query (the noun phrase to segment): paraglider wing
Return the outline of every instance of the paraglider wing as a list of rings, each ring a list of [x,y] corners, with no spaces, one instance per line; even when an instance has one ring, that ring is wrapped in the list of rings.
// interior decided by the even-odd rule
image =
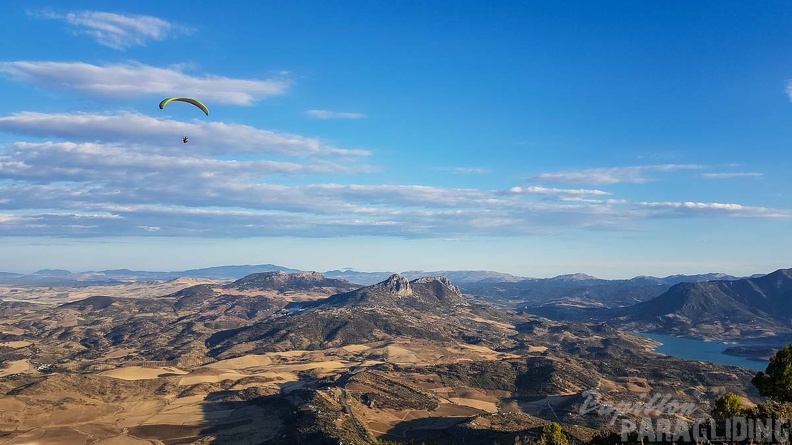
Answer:
[[[198,100],[186,97],[169,97],[160,102],[159,107],[160,109],[164,109],[167,104],[172,101],[180,101],[189,103],[194,105],[199,108],[208,116],[209,114],[208,108],[202,103]]]

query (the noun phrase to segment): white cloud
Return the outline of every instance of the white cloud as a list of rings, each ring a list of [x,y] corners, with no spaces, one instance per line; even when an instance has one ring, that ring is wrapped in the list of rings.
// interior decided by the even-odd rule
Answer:
[[[746,177],[762,177],[764,173],[752,172],[719,172],[717,173],[703,173],[699,176],[706,179],[728,179]]]
[[[581,196],[559,196],[558,199],[565,202],[577,202],[594,203],[611,205],[618,204],[626,204],[629,202],[627,200],[619,199],[603,199],[585,198]]]
[[[332,173],[340,174],[372,171],[370,167],[323,161],[316,161],[309,163],[279,162],[266,160],[244,161],[205,158],[187,154],[176,156],[139,151],[118,145],[63,142],[31,143],[22,142],[14,144],[8,156],[0,154],[0,177],[29,180],[109,181],[126,182],[134,175],[151,179],[160,175],[165,182],[174,180],[187,181],[194,178],[203,181],[213,178],[233,177],[237,179],[244,177],[250,180],[277,174],[286,175],[302,175]],[[162,165],[168,165],[168,172],[163,172]]]
[[[7,223],[18,220],[20,217],[16,215],[8,213],[0,213],[0,224],[3,223]]]
[[[495,198],[497,191],[442,189],[417,186],[340,186],[329,184],[306,186],[283,186],[216,180],[183,184],[177,179],[170,184],[154,180],[143,189],[144,181],[130,181],[126,188],[118,190],[98,185],[73,186],[32,183],[0,186],[0,197],[10,200],[4,220],[0,222],[0,233],[8,235],[20,234],[77,235],[81,236],[138,233],[144,227],[157,227],[156,234],[169,235],[231,236],[235,237],[291,235],[296,236],[382,235],[387,236],[425,237],[457,235],[507,235],[539,233],[566,228],[589,228],[606,227],[615,230],[645,218],[717,216],[773,218],[790,216],[788,211],[729,204],[707,203],[641,203],[635,206],[620,200],[606,202],[585,200],[571,204],[534,202],[515,195],[510,199]],[[84,213],[118,215],[113,218],[91,218],[91,227],[86,227]],[[35,212],[35,208],[62,209],[58,211]]]
[[[530,186],[528,187],[514,187],[509,190],[513,193],[539,194],[558,195],[596,195],[598,196],[611,195],[611,193],[605,191],[593,189],[569,189],[551,188],[539,186]]]
[[[732,204],[684,202],[630,202],[597,189],[530,186],[507,189],[457,188],[410,184],[310,183],[313,175],[373,172],[375,168],[354,163],[358,158],[338,154],[362,154],[324,145],[320,142],[300,136],[275,134],[250,127],[206,122],[198,118],[192,123],[161,120],[138,114],[61,114],[23,113],[0,118],[0,130],[37,137],[54,135],[63,141],[18,142],[0,147],[0,236],[116,236],[131,235],[225,237],[275,236],[328,237],[358,235],[443,238],[474,235],[501,236],[555,232],[562,228],[601,230],[631,229],[638,221],[657,218],[738,217],[775,218],[792,216],[788,210]],[[180,140],[183,129],[189,131],[191,142],[183,145]],[[282,175],[301,180],[283,184]],[[295,157],[294,162],[279,159],[284,156]]]
[[[304,186],[305,190],[313,196],[336,197],[347,200],[362,201],[370,205],[382,205],[399,207],[413,205],[437,208],[446,206],[457,207],[486,206],[500,204],[507,204],[507,201],[499,197],[492,191],[473,189],[448,188],[418,185],[365,185],[317,184]]]
[[[639,202],[638,205],[647,208],[673,211],[675,214],[684,216],[697,215],[709,216],[724,215],[739,217],[766,218],[787,218],[792,217],[792,212],[784,209],[777,209],[759,206],[749,206],[733,203],[725,203],[711,202],[707,203],[686,201],[687,202]]]
[[[654,172],[672,172],[680,170],[700,169],[704,166],[687,164],[662,164],[660,165],[649,165],[603,168],[593,168],[587,169],[556,172],[548,172],[537,175],[533,179],[552,182],[597,184],[630,183],[641,183],[653,180],[647,173]]]
[[[478,167],[439,167],[435,170],[447,172],[453,174],[469,175],[482,174],[486,174],[490,172],[490,170],[486,168]]]
[[[305,111],[308,116],[320,119],[363,119],[367,117],[364,113],[348,112],[343,112],[327,110],[322,110],[313,109]]]
[[[103,97],[124,98],[154,95],[167,96],[186,96],[199,98],[211,108],[211,103],[222,104],[249,105],[260,99],[285,94],[291,82],[284,79],[242,79],[211,75],[193,76],[186,74],[178,67],[163,68],[137,63],[98,65],[79,62],[26,61],[0,62],[0,72],[5,74],[18,81],[25,82],[41,87],[58,90],[66,89]]]
[[[0,160],[0,196],[6,212],[0,223],[0,235],[29,235],[98,236],[150,232],[159,235],[210,236],[311,236],[374,235],[420,237],[479,235],[510,235],[547,232],[562,227],[619,229],[643,219],[671,217],[746,217],[767,218],[790,217],[790,211],[734,204],[683,202],[649,202],[631,203],[622,199],[589,199],[587,192],[558,193],[560,203],[532,199],[533,193],[513,193],[509,190],[461,189],[415,185],[312,184],[291,186],[263,183],[246,166],[234,167],[226,161],[204,159],[153,158],[150,164],[118,148],[84,145],[69,147],[59,144],[17,144],[17,150]],[[30,167],[25,175],[7,166],[21,163]],[[26,157],[24,149],[42,152]],[[68,173],[57,172],[58,164]],[[37,169],[43,172],[43,176],[36,176]],[[66,159],[69,153],[77,159]]]
[[[163,40],[172,35],[182,34],[192,32],[191,28],[173,23],[160,18],[146,15],[122,14],[98,11],[84,11],[61,14],[49,11],[30,11],[29,15],[39,18],[61,20],[70,25],[76,33],[90,36],[99,44],[115,49],[122,50],[134,46],[144,46],[148,40]]]
[[[213,154],[221,155],[234,154],[276,154],[301,157],[322,155],[343,156],[364,156],[370,153],[365,150],[340,148],[324,144],[320,140],[299,135],[279,133],[239,124],[228,124],[200,119],[189,122],[160,119],[137,113],[97,114],[83,113],[51,113],[21,112],[0,118],[0,131],[38,137],[52,137],[82,142],[102,142],[144,147],[149,152],[153,151],[180,155]],[[189,135],[191,141],[184,145],[181,140],[183,135]]]

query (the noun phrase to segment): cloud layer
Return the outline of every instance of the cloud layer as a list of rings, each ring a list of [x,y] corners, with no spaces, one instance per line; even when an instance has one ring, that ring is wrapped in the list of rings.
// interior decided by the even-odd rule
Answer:
[[[651,173],[665,173],[683,170],[691,170],[704,168],[700,165],[686,164],[664,164],[660,165],[646,165],[619,167],[603,168],[595,168],[576,170],[542,173],[534,178],[543,181],[565,183],[596,184],[639,183],[652,181]]]
[[[312,109],[305,112],[308,116],[320,119],[363,119],[367,117],[364,113],[349,112],[345,112],[326,110]]]
[[[712,172],[708,173],[703,173],[699,176],[706,179],[729,179],[749,177],[761,177],[764,175],[762,173],[754,172]]]
[[[192,32],[191,28],[173,23],[160,18],[145,15],[120,14],[111,12],[93,11],[87,11],[71,12],[63,14],[50,11],[30,11],[29,15],[37,18],[58,20],[67,23],[76,34],[87,35],[93,38],[98,44],[119,50],[123,50],[135,46],[144,46],[149,40],[163,40],[170,36]]]
[[[162,68],[139,63],[129,63],[98,65],[80,62],[27,61],[12,61],[0,63],[0,72],[15,80],[31,84],[39,87],[61,91],[65,89],[97,96],[115,98],[130,98],[153,95],[170,96],[177,92],[182,96],[198,97],[205,101],[220,104],[249,105],[260,99],[285,94],[291,82],[284,79],[239,79],[213,75],[195,76],[184,73],[179,66]]]
[[[369,152],[335,147],[305,136],[281,134],[253,127],[204,121],[182,122],[129,113],[93,114],[78,113],[60,114],[25,112],[0,117],[0,131],[44,140],[19,141],[0,147],[0,235],[81,237],[135,235],[220,237],[285,236],[317,237],[363,235],[414,237],[436,237],[484,235],[501,236],[546,233],[564,228],[583,229],[630,229],[637,221],[660,218],[721,217],[758,218],[792,218],[789,210],[715,202],[630,202],[602,189],[553,187],[531,184],[500,189],[458,188],[411,184],[361,184],[351,180],[343,183],[312,181],[327,174],[336,177],[374,173],[378,168],[361,162]],[[191,135],[190,144],[181,144],[180,137],[185,132]]]
[[[127,112],[102,114],[86,113],[53,113],[21,112],[0,118],[0,131],[28,136],[63,139],[75,142],[110,141],[134,147],[145,147],[148,151],[163,152],[180,155],[184,154],[221,155],[231,153],[253,155],[265,154],[303,157],[320,155],[337,156],[364,156],[369,154],[367,150],[338,148],[324,143],[317,139],[293,134],[279,133],[246,125],[209,121],[202,119],[186,122],[163,118],[157,119],[147,115]],[[181,143],[182,135],[190,135],[189,146]]]

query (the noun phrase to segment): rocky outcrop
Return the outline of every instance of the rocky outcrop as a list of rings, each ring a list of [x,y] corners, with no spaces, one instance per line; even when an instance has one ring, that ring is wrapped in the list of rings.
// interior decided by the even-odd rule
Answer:
[[[386,280],[375,285],[376,286],[380,287],[396,296],[402,297],[405,296],[410,296],[413,294],[410,282],[404,277],[397,274],[393,274]]]

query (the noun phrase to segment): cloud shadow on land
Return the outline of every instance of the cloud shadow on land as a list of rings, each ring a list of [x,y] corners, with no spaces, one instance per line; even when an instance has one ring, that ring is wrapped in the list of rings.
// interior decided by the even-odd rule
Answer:
[[[205,443],[214,444],[239,444],[262,443],[285,444],[294,443],[300,424],[310,423],[309,412],[298,411],[294,402],[300,399],[308,388],[314,388],[318,382],[305,373],[300,373],[298,381],[280,383],[275,387],[255,386],[264,383],[260,377],[252,377],[236,382],[233,386],[243,388],[212,391],[205,395],[200,408],[205,421],[192,425],[178,424],[178,408],[174,409],[174,423],[149,424],[130,427],[128,431],[129,436],[149,440],[158,440],[167,444]],[[171,402],[175,405],[180,398],[193,397],[203,394],[207,386],[213,386],[213,383],[198,383],[188,387]]]

